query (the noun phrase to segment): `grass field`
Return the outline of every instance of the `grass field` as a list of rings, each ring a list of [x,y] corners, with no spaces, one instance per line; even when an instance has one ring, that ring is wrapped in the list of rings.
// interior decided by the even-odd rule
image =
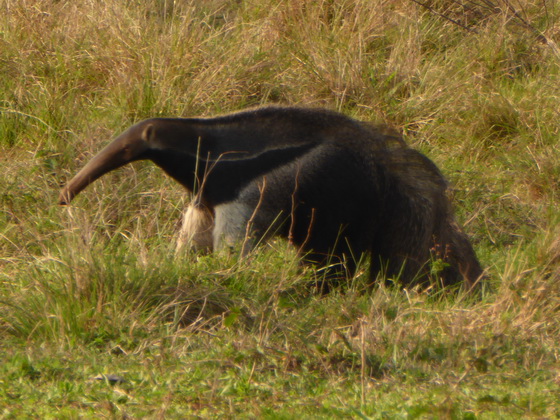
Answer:
[[[410,0],[103,1],[0,0],[0,418],[434,418],[467,419],[560,417],[560,55],[560,4],[550,0],[434,0],[424,7]],[[388,125],[402,132],[406,141],[429,156],[451,181],[457,216],[469,234],[489,277],[481,297],[379,287],[364,294],[365,267],[345,289],[322,296],[310,292],[312,269],[299,267],[294,250],[282,241],[271,242],[245,260],[225,256],[189,254],[175,259],[173,246],[189,196],[151,163],[133,164],[107,175],[88,188],[68,207],[57,206],[58,189],[106,142],[136,121],[151,116],[209,116],[269,103],[317,106],[337,110],[354,117]]]

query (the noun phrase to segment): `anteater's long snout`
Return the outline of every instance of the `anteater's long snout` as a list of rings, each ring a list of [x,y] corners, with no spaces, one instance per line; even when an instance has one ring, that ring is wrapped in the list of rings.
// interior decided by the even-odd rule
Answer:
[[[148,150],[148,143],[141,138],[131,139],[129,134],[125,133],[116,139],[102,150],[77,173],[71,180],[61,191],[59,197],[59,205],[66,205],[70,203],[72,199],[90,184],[103,175],[128,163],[142,158],[143,153]]]

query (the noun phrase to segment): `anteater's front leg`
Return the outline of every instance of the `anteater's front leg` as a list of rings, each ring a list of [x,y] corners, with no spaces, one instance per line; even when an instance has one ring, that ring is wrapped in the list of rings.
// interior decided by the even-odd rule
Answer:
[[[214,215],[212,210],[194,200],[188,207],[183,217],[183,222],[176,245],[176,252],[178,253],[185,249],[193,249],[198,252],[212,252],[214,248],[213,245]]]

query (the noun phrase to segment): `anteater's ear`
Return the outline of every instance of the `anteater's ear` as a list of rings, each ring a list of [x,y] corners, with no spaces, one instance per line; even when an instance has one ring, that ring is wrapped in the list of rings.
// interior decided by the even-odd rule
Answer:
[[[151,142],[155,137],[155,127],[151,124],[147,124],[144,128],[142,132],[142,140],[146,141],[147,142]]]

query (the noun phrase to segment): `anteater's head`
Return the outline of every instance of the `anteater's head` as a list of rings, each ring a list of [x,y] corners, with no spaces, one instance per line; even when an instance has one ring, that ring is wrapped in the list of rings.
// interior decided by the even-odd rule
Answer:
[[[155,130],[154,125],[150,120],[146,120],[135,125],[119,136],[102,150],[78,172],[66,186],[61,190],[59,198],[59,204],[64,205],[69,204],[75,196],[91,183],[103,175],[126,164],[137,160],[146,159],[147,155],[155,136]]]

